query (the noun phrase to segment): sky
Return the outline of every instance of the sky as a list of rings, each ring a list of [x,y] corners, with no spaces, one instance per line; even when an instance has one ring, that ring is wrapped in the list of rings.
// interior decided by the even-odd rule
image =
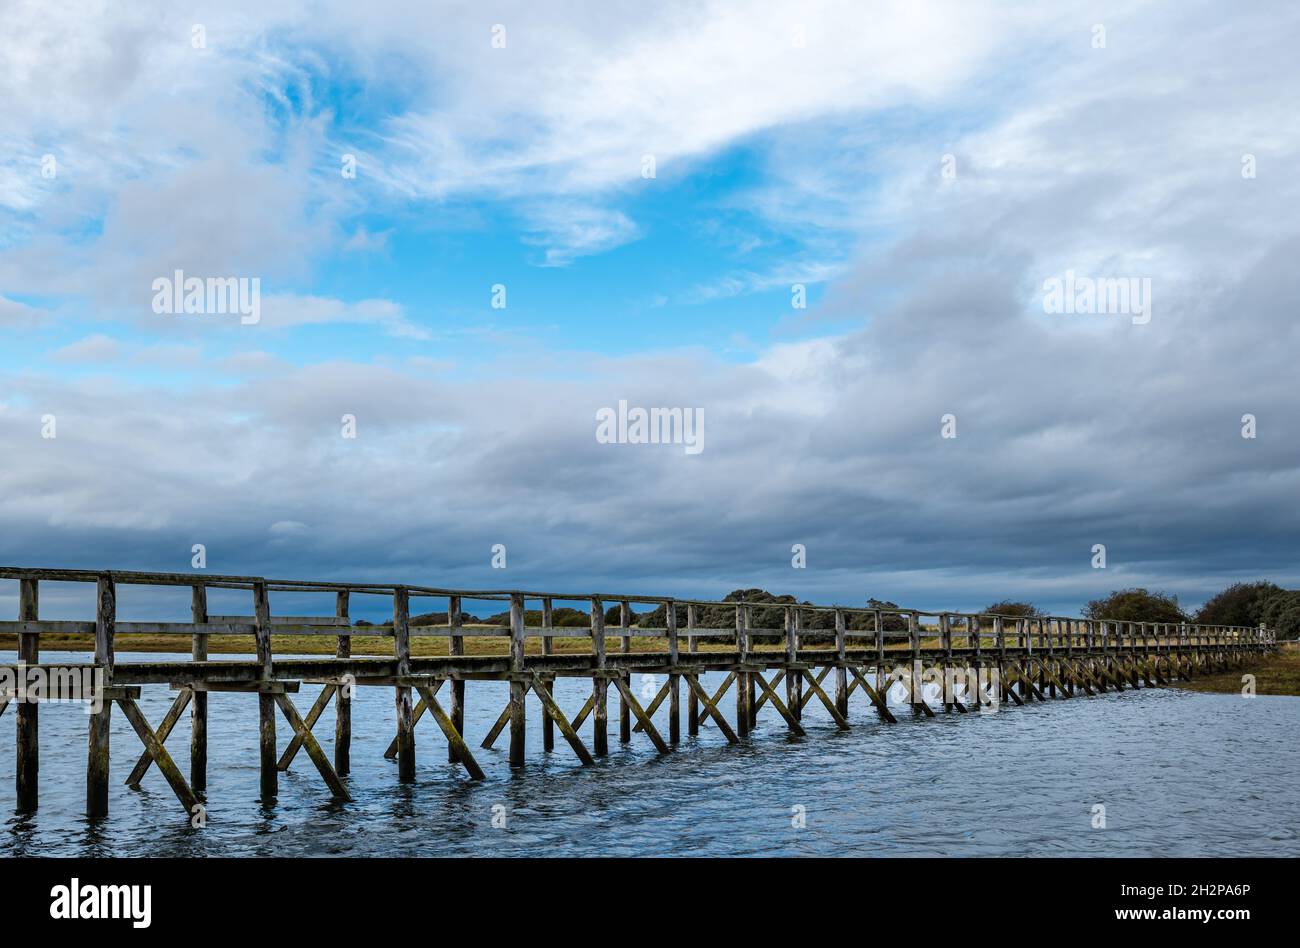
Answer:
[[[1112,589],[1146,585],[1193,606],[1234,580],[1298,585],[1297,256],[1300,251],[1300,73],[1294,63],[1300,8],[1284,2],[909,2],[223,3],[0,2],[0,564],[190,572],[200,543],[209,573],[713,598],[749,586],[847,606],[875,597],[919,609],[973,610],[1010,598],[1068,615]],[[624,403],[702,417],[703,448],[601,441],[597,413]],[[157,312],[155,280],[183,276],[257,282],[256,321],[225,312]],[[1124,280],[1148,307],[1052,312],[1047,287],[1067,280]],[[14,611],[16,591],[0,583],[0,612]]]

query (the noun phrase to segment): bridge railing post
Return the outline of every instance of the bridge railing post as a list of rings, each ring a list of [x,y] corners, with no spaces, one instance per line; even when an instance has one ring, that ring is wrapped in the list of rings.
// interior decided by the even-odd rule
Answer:
[[[448,600],[448,656],[462,656],[466,653],[463,631],[463,603],[461,595],[451,595]],[[452,678],[449,717],[458,734],[465,735],[464,725],[466,684],[462,678]],[[449,762],[456,763],[459,759],[456,749],[449,744],[448,751]]]
[[[415,782],[415,744],[413,712],[410,687],[398,684],[395,688],[395,708],[397,724],[399,783],[411,783]],[[411,676],[409,625],[409,591],[404,587],[395,587],[393,595],[393,632],[397,677],[407,677]]]
[[[878,693],[882,693],[885,671],[885,655],[883,610],[875,609],[873,613],[877,657],[876,680],[876,689]]]
[[[112,702],[101,693],[96,699],[98,707],[89,717],[88,754],[86,793],[86,813],[89,818],[95,819],[107,816],[109,807],[110,735]],[[94,643],[94,660],[105,687],[111,685],[113,674],[115,624],[116,620],[116,593],[115,584],[111,574],[105,573],[97,578],[97,600]]]
[[[608,752],[607,707],[608,681],[604,676],[607,666],[603,601],[597,597],[591,597],[591,632],[595,666],[597,673],[593,680],[593,751],[596,756],[606,756]]]
[[[275,731],[275,698],[268,690],[261,690],[258,695],[259,713],[260,790],[263,803],[272,803],[278,794],[278,766]],[[263,579],[253,582],[253,595],[256,647],[259,681],[269,685],[273,676],[273,663],[271,633],[271,617],[267,584]]]
[[[335,690],[335,706],[336,712],[334,757],[336,774],[340,777],[348,776],[350,769],[351,714],[352,688],[350,684],[338,683]],[[337,590],[335,597],[335,617],[350,622],[350,592],[346,590]],[[351,637],[347,634],[336,635],[336,659],[347,659],[351,657]],[[200,696],[196,692],[195,700]]]
[[[742,737],[747,736],[750,730],[749,677],[745,671],[737,671],[736,707],[737,721],[737,734]],[[739,604],[735,607],[736,625],[736,640],[737,662],[744,666],[749,660],[749,611],[747,605]]]
[[[669,743],[675,745],[680,742],[680,675],[673,670],[669,674]],[[674,600],[669,599],[664,602],[665,610],[665,623],[670,669],[675,669],[679,662],[679,644],[678,640],[676,606]]]
[[[541,643],[541,653],[548,656],[553,654],[554,644],[553,638],[549,633],[553,627],[553,597],[543,597],[542,602],[542,621],[543,635]],[[543,750],[548,752],[554,750],[554,722],[546,702],[542,702],[541,717],[543,732]],[[553,677],[540,675],[544,687],[553,692]],[[454,751],[448,750],[454,761]]]
[[[620,600],[620,652],[626,654],[631,651],[631,636],[632,612],[629,600]],[[620,715],[620,742],[625,744],[631,741],[631,709],[620,693],[619,703]]]
[[[16,709],[17,726],[16,749],[16,810],[22,814],[37,810],[39,779],[39,733],[38,702],[22,699]],[[20,583],[19,608],[19,622],[39,622],[39,581],[33,578],[21,578]],[[18,639],[18,662],[33,666],[40,661],[39,632],[19,632]]]
[[[846,662],[846,622],[843,610],[837,608],[834,612],[835,646],[836,654],[836,686],[835,701],[837,709],[841,715],[847,718],[848,710],[848,686]]]
[[[526,685],[524,680],[526,633],[524,598],[522,594],[516,592],[510,594],[510,665],[511,675],[509,684],[510,736],[509,764],[513,768],[523,767],[525,762],[526,740],[526,713],[525,705]]]
[[[910,654],[909,689],[909,699],[915,711],[920,711],[916,706],[923,697],[923,693],[918,687],[918,680],[921,670],[921,661],[918,614],[913,610],[907,614],[909,644]]]
[[[208,703],[208,692],[201,690],[194,690],[190,698],[191,721],[190,766],[190,778],[191,788],[196,794],[206,791]],[[208,622],[207,587],[201,582],[191,587],[191,621],[198,626]],[[196,632],[191,639],[191,660],[197,662],[208,660],[209,650],[208,635]]]
[[[799,634],[801,625],[798,607],[788,606],[785,610],[785,640],[787,664],[798,663]],[[786,679],[786,687],[787,707],[793,717],[797,720],[801,719],[802,689],[802,677],[800,673],[787,670]]]
[[[697,628],[698,615],[698,608],[696,604],[690,602],[687,606],[687,639],[688,653],[693,654],[698,652],[698,638],[691,633]],[[698,733],[699,719],[699,710],[698,699],[693,688],[688,690],[688,707],[687,718],[688,734],[695,737]]]

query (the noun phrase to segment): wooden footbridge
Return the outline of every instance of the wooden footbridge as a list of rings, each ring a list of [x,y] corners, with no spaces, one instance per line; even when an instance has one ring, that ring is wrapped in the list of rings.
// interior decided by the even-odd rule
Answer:
[[[778,726],[802,737],[804,708],[816,700],[839,729],[849,729],[849,697],[860,690],[880,720],[897,723],[885,694],[898,681],[906,689],[912,714],[961,713],[1161,684],[1239,665],[1275,646],[1271,632],[1262,629],[1052,617],[1025,617],[759,602],[715,602],[639,596],[447,589],[422,586],[283,581],[241,576],[0,568],[0,580],[18,581],[18,621],[0,621],[0,634],[17,634],[18,664],[0,664],[0,713],[15,703],[18,810],[37,807],[39,763],[38,712],[58,674],[91,673],[96,703],[89,719],[86,809],[91,818],[107,815],[110,768],[109,721],[115,703],[131,724],[143,747],[125,783],[135,788],[155,764],[190,815],[201,809],[208,767],[208,697],[214,693],[256,694],[259,708],[260,790],[265,801],[277,795],[278,775],[304,749],[334,797],[347,800],[353,697],[360,686],[393,689],[396,732],[388,751],[403,783],[415,780],[416,722],[427,713],[446,740],[448,758],[477,781],[485,776],[463,734],[468,682],[508,681],[509,701],[481,744],[488,748],[508,729],[510,765],[524,766],[530,693],[539,707],[543,749],[553,751],[557,729],[582,764],[591,766],[608,753],[608,708],[611,686],[618,704],[619,740],[647,739],[663,755],[681,742],[681,699],[685,694],[687,734],[712,725],[734,745],[758,727],[760,709],[770,705]],[[191,622],[128,622],[118,617],[117,590],[122,585],[190,588]],[[41,620],[39,605],[41,583],[92,584],[96,602],[94,621]],[[115,635],[189,635],[192,655],[188,661],[117,661]],[[54,666],[40,663],[40,636],[56,633],[94,635],[93,663]],[[275,658],[271,636],[335,636],[335,657]],[[309,594],[333,599],[333,615],[281,616],[272,613],[272,596],[299,599]],[[591,692],[572,719],[556,702],[552,684],[561,676],[590,679]],[[368,626],[350,619],[352,597],[379,596],[392,601],[392,623]],[[255,659],[209,661],[210,636],[253,636]],[[178,694],[155,728],[136,704],[142,687],[166,685]],[[464,606],[481,601],[508,604],[509,624],[486,628],[463,623]],[[190,714],[190,766],[188,781],[164,744],[188,707]],[[240,590],[251,598],[246,615],[209,615],[208,592]],[[392,657],[352,656],[351,637],[379,635],[392,639]],[[447,611],[440,625],[411,625],[411,600],[432,599]],[[556,602],[586,606],[591,621],[577,628],[553,624]],[[331,702],[336,716],[332,762],[312,732]],[[665,677],[655,696],[643,705],[629,684],[630,673]],[[446,655],[413,656],[410,642],[419,636],[446,639]],[[305,683],[322,689],[304,718],[291,699]],[[635,625],[633,608],[644,604],[663,614],[661,627]],[[723,673],[722,684],[710,694],[700,678],[706,671]],[[286,748],[277,744],[277,710],[290,727]],[[668,732],[665,738],[652,719],[666,700]],[[782,618],[778,627],[754,627],[754,613]],[[698,619],[721,614],[735,621],[704,628]],[[466,643],[479,637],[501,646],[468,649]],[[618,624],[607,624],[607,606],[618,606]],[[728,717],[722,698],[734,695],[734,712]],[[632,637],[655,647],[632,651]],[[590,719],[590,747],[579,734]]]

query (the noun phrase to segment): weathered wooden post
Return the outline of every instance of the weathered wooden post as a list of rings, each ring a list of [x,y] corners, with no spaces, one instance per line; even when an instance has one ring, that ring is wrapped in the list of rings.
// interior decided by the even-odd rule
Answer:
[[[630,637],[631,629],[630,606],[628,600],[621,600],[620,605],[620,652],[625,654],[630,651]],[[620,743],[627,744],[631,739],[630,707],[620,693],[619,704],[619,715]]]
[[[607,704],[608,681],[606,677],[606,657],[603,601],[597,597],[591,597],[591,629],[595,666],[595,673],[593,677],[593,745],[595,757],[608,755]]]
[[[1059,625],[1052,617],[1040,621],[1045,632],[1048,657],[1048,666],[1042,673],[1045,677],[1049,670],[1054,677],[1056,670],[1055,656],[1056,652],[1056,637],[1059,631]],[[1054,680],[1048,683],[1047,687],[1050,697],[1057,697],[1057,691]]]
[[[94,644],[94,661],[101,680],[95,700],[99,707],[89,716],[89,729],[86,798],[86,814],[93,819],[107,817],[109,806],[110,732],[112,702],[103,691],[112,684],[113,644],[116,617],[115,586],[111,574],[104,573],[97,578],[97,601]]]
[[[680,675],[675,671],[679,661],[679,649],[675,602],[668,599],[665,604],[666,631],[670,669],[669,678],[669,740],[674,746],[680,742]]]
[[[462,596],[454,595],[448,598],[448,656],[461,656],[465,654],[462,620]],[[464,735],[465,681],[458,677],[452,679],[449,715],[451,721],[458,734]],[[449,762],[456,763],[460,759],[455,748],[449,742],[448,753]]]
[[[260,788],[262,801],[269,804],[278,796],[278,774],[275,729],[275,696],[269,691],[273,673],[272,663],[271,624],[269,598],[266,582],[260,580],[253,583],[256,652],[262,689],[259,693]]]
[[[835,609],[834,617],[836,661],[835,678],[836,683],[835,702],[837,709],[843,717],[847,718],[848,712],[848,687],[846,661],[846,624],[843,610]]]
[[[1073,620],[1063,618],[1058,620],[1058,628],[1060,632],[1063,657],[1058,658],[1057,672],[1067,695],[1073,696],[1073,671],[1070,661],[1073,651]]]
[[[873,612],[874,618],[874,629],[876,640],[877,661],[876,674],[876,689],[883,699],[885,698],[884,684],[885,666],[884,623],[882,610],[876,608]]]
[[[38,803],[39,767],[38,703],[24,698],[17,706],[16,769],[16,810],[21,813],[36,811]],[[38,579],[20,579],[19,622],[39,622],[39,590]],[[19,632],[18,641],[18,664],[34,665],[39,662],[39,632]]]
[[[348,776],[350,769],[351,710],[353,679],[349,677],[337,683],[335,694],[335,707],[336,711],[334,756],[336,773],[340,778]],[[336,594],[336,618],[346,619],[350,625],[350,591],[340,589]],[[351,657],[351,634],[341,634],[336,637],[336,659],[347,659]]]
[[[523,594],[513,592],[510,597],[510,661],[511,675],[509,684],[510,728],[510,741],[509,762],[511,767],[523,767],[525,763],[526,739],[526,710],[525,705],[526,685],[523,677],[525,670],[525,615]]]
[[[1023,662],[1021,666],[1021,679],[1020,684],[1021,696],[1027,702],[1034,701],[1032,682],[1033,641],[1031,620],[1022,617],[1019,621],[1025,652]]]
[[[1094,675],[1094,682],[1100,692],[1105,692],[1108,681],[1107,676],[1098,673],[1100,662],[1100,647],[1098,624],[1094,619],[1085,620],[1085,637],[1089,653],[1088,668]]]
[[[1004,702],[1007,698],[1008,688],[1005,682],[1006,646],[1005,629],[1003,617],[995,614],[993,621],[994,646],[997,653],[997,669],[998,673],[997,694],[998,703]]]
[[[749,734],[751,721],[748,700],[748,673],[738,670],[736,684],[736,699],[737,735],[743,738]],[[749,660],[748,634],[748,609],[741,603],[735,607],[737,662],[743,667]]]
[[[785,656],[787,665],[785,685],[787,707],[793,717],[798,720],[801,716],[797,683],[801,681],[800,675],[789,666],[797,663],[797,644],[796,611],[793,606],[787,606],[784,610]]]
[[[554,642],[553,637],[549,634],[553,627],[553,601],[551,597],[545,597],[542,601],[542,626],[544,631],[541,643],[541,650],[543,655],[553,655]],[[550,713],[549,706],[546,701],[542,701],[543,750],[548,752],[554,750],[554,721]],[[538,677],[543,685],[553,697],[553,677],[544,674]]]
[[[746,689],[746,707],[750,717],[750,728],[752,732],[757,726],[757,717],[759,708],[757,702],[757,686],[754,673],[747,673],[745,677]],[[753,616],[752,607],[746,606],[745,610],[746,632],[746,660],[748,663],[752,642]]]
[[[693,654],[698,652],[698,638],[691,634],[697,626],[698,608],[693,602],[687,605],[687,631],[688,653]],[[698,699],[693,688],[688,693],[688,734],[695,737],[698,733],[699,723],[699,712]]]
[[[415,781],[415,743],[411,687],[400,684],[395,687],[395,705],[397,724],[399,783],[411,783]],[[409,590],[405,587],[394,587],[393,600],[393,634],[397,677],[408,678],[411,674],[409,626]]]
[[[919,625],[917,613],[909,612],[907,616],[911,666],[909,673],[909,698],[913,713],[918,714],[922,713],[917,705],[923,700],[923,694],[918,695],[918,679],[921,668],[921,661],[919,635]]]
[[[201,689],[192,691],[191,702],[190,781],[192,790],[197,794],[206,791],[208,703],[208,693]],[[196,625],[206,624],[208,620],[207,593],[205,584],[199,583],[191,587],[191,620]],[[208,635],[195,632],[191,639],[191,661],[207,661],[209,656]]]
[[[944,653],[941,683],[941,700],[946,711],[951,711],[956,696],[950,693],[949,686],[951,679],[950,669],[952,662],[952,640],[950,619],[948,613],[941,613],[939,617],[941,645]]]

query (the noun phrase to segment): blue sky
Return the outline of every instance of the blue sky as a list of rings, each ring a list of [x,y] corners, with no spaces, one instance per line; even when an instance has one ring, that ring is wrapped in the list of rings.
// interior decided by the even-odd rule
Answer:
[[[510,547],[509,584],[711,595],[750,585],[843,603],[875,596],[918,607],[975,608],[1009,596],[1070,612],[1108,589],[1145,584],[1196,602],[1236,578],[1294,582],[1295,415],[1292,385],[1295,224],[1296,92],[1283,4],[1264,4],[1223,24],[1212,3],[824,3],[502,5],[488,14],[463,5],[395,2],[321,10],[308,3],[136,4],[125,10],[13,2],[0,17],[0,434],[10,462],[0,470],[0,559],[15,563],[188,569],[190,545],[203,541],[222,572],[501,586],[486,553],[496,541]],[[1067,319],[1044,312],[1042,285],[1063,273],[1151,280],[1155,314],[1146,326],[1108,315]],[[593,436],[595,412],[618,402],[702,410],[709,447],[689,457],[676,445],[602,445]],[[151,283],[179,268],[191,276],[260,279],[262,319],[153,313]],[[808,546],[808,569],[790,569],[791,544]],[[1093,543],[1112,551],[1106,571],[1089,566]],[[1245,412],[1260,418],[1258,438],[1240,437]],[[342,416],[358,418],[359,438],[340,439]],[[57,441],[40,437],[45,414],[58,417]],[[940,437],[940,418],[952,413],[958,437]],[[505,285],[507,308],[490,307],[493,285]],[[806,309],[791,307],[793,285],[806,287]]]

